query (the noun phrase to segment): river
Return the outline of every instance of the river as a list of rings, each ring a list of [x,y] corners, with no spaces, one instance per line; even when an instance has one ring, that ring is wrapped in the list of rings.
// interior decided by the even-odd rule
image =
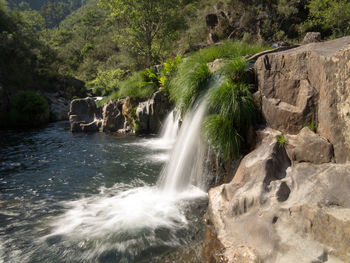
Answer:
[[[185,262],[181,257],[181,250],[193,256],[187,261],[202,262],[197,248],[193,250],[197,253],[188,253],[189,248],[200,243],[203,237],[202,217],[206,206],[206,194],[202,190],[195,188],[170,197],[158,190],[157,182],[162,169],[168,161],[172,144],[158,139],[133,136],[119,136],[103,134],[72,134],[69,130],[69,122],[56,122],[43,128],[23,131],[0,131],[0,262],[166,262],[168,258],[177,258],[179,262]]]

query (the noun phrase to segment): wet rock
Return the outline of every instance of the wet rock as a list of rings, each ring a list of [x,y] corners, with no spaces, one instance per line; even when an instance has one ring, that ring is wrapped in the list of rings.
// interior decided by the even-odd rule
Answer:
[[[331,144],[324,138],[310,130],[308,127],[304,127],[298,135],[295,136],[291,135],[287,135],[287,143],[286,147],[289,158],[294,162],[309,162],[317,164],[328,163],[332,161],[333,157],[333,148]]]
[[[322,40],[321,37],[321,33],[319,32],[307,32],[302,42],[303,44],[307,44],[316,42],[320,42]]]
[[[124,128],[125,117],[123,115],[122,110],[124,102],[121,100],[116,101],[110,100],[108,103],[103,106],[103,110],[102,117],[103,117],[102,130],[104,132],[116,132],[119,130]]]
[[[172,106],[167,97],[162,91],[159,91],[154,94],[150,100],[143,102],[139,103],[139,105],[136,111],[137,122],[139,126],[139,132],[144,133],[155,133],[159,131],[163,124],[162,122],[170,111]]]
[[[330,262],[346,262],[350,255],[350,212],[350,191],[350,164],[337,164],[331,163],[323,164],[299,163],[290,167],[290,162],[283,148],[276,144],[276,139],[269,131],[261,143],[254,151],[244,157],[234,177],[231,182],[209,190],[208,225],[214,232],[221,249],[212,253],[220,253],[222,262],[318,262],[320,257],[327,257]]]
[[[49,103],[51,112],[54,116],[54,120],[60,121],[69,119],[70,103],[70,101],[61,94],[58,92],[54,93],[45,93],[43,94],[47,99]]]
[[[98,121],[102,120],[102,113],[100,108],[98,108],[93,98],[86,98],[84,99],[77,99],[72,101],[70,107],[69,118],[72,132],[78,132],[87,131],[91,132],[94,131],[98,131],[97,127],[99,127]]]
[[[335,40],[305,45],[296,48],[281,52],[266,54],[258,58],[255,67],[262,107],[262,111],[268,126],[287,134],[298,134],[303,127],[307,126],[314,120],[318,133],[333,145],[336,162],[345,162],[350,161],[350,121],[348,117],[350,113],[350,82],[348,82],[350,53],[350,36]]]

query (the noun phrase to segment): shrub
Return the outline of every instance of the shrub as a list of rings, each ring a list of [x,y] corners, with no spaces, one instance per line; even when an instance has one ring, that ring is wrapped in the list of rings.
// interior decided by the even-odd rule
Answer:
[[[112,69],[114,70],[100,71],[95,79],[87,84],[89,88],[90,87],[93,88],[95,94],[99,96],[107,96],[118,89],[118,83],[124,78],[127,73],[127,71],[120,69]]]
[[[229,77],[223,77],[218,86],[209,90],[208,101],[209,111],[213,113],[207,117],[204,123],[204,135],[212,146],[223,153],[224,159],[235,158],[239,157],[241,149],[241,143],[249,126],[256,122],[256,111],[253,99],[247,84],[242,82],[235,83]]]
[[[265,49],[265,48],[260,45],[251,45],[238,41],[225,41],[222,45],[209,47],[194,53],[183,59],[169,84],[169,89],[170,97],[176,104],[181,113],[184,114],[199,95],[201,92],[209,86],[209,82],[212,78],[212,75],[207,66],[207,63],[214,61],[216,59],[224,59],[230,61],[223,70],[224,74],[229,75],[228,71],[232,73],[231,78],[235,81],[240,81],[245,78],[244,74],[247,64],[243,57],[252,55]]]
[[[151,97],[154,92],[158,90],[160,83],[158,78],[153,69],[146,69],[146,70],[135,73],[127,79],[119,83],[119,91],[112,93],[111,97],[116,99],[122,97],[129,97],[137,99],[147,99]]]
[[[48,122],[50,116],[49,105],[46,99],[42,96],[32,91],[20,91],[11,101],[10,122],[11,126],[29,126],[31,127],[40,125],[44,123]]]

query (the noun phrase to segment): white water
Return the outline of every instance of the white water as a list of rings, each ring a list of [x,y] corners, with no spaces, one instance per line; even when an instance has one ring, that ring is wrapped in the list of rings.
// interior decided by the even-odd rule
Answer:
[[[206,110],[206,104],[204,100],[195,111],[191,111],[187,113],[180,130],[177,142],[171,154],[170,160],[162,171],[161,176],[158,183],[165,194],[176,195],[180,192],[186,190],[194,181],[197,185],[201,183],[196,178],[198,169],[201,165],[200,161],[202,160],[201,155],[202,151],[200,151],[201,142],[200,135],[200,130]]]
[[[141,142],[140,146],[166,150],[161,153],[170,155],[170,160],[163,169],[158,184],[154,186],[146,185],[142,187],[134,188],[130,185],[124,185],[118,184],[109,189],[101,189],[99,194],[62,204],[67,210],[63,215],[53,218],[51,224],[53,231],[44,238],[49,239],[56,236],[76,242],[82,242],[82,246],[92,246],[88,254],[82,255],[83,259],[91,259],[107,250],[115,250],[130,253],[135,255],[151,246],[178,246],[181,242],[176,231],[188,228],[188,220],[185,214],[191,200],[206,197],[206,193],[199,188],[191,184],[195,179],[200,161],[199,155],[200,141],[200,128],[205,112],[205,103],[201,103],[195,111],[187,113],[181,128],[178,133],[178,119],[171,113],[167,119],[160,138]],[[158,231],[165,228],[166,237],[159,237]],[[174,149],[170,154],[169,149],[174,145]]]

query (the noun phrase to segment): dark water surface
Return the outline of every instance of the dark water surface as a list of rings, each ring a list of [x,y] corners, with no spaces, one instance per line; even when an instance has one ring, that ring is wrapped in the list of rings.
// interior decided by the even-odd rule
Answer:
[[[200,240],[202,233],[201,219],[206,200],[202,199],[194,201],[190,199],[176,203],[164,201],[155,188],[156,181],[167,156],[167,150],[144,146],[150,140],[134,136],[124,137],[101,134],[71,134],[67,122],[58,122],[41,129],[24,131],[0,131],[0,262],[151,262],[160,256]],[[169,207],[169,211],[164,212],[164,207]]]

